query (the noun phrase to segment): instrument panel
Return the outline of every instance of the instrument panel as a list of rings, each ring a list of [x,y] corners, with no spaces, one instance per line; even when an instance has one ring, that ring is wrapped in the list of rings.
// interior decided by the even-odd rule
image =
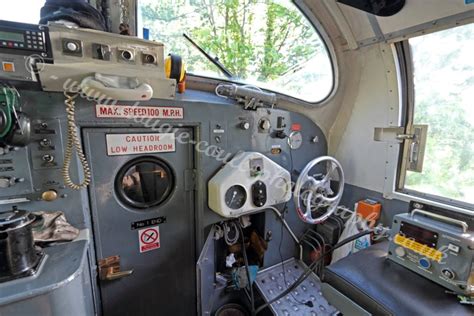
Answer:
[[[255,152],[243,152],[232,159],[208,182],[208,195],[209,206],[213,211],[226,218],[235,218],[247,214],[253,213],[271,206],[286,202],[291,198],[291,180],[289,172],[261,153]]]

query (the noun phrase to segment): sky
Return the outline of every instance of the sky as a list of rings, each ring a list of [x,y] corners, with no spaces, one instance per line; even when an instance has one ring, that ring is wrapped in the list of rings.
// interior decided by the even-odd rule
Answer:
[[[2,8],[0,11],[0,20],[6,20],[19,22],[36,24],[39,22],[40,14],[40,9],[44,4],[46,0],[14,0],[12,1],[4,1],[7,3],[3,3]]]

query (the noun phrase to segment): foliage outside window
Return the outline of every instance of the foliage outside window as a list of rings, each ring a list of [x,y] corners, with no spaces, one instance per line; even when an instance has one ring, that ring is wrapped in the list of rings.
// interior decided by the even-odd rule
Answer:
[[[312,102],[321,101],[329,95],[333,86],[333,74],[332,65],[326,47],[312,25],[291,1],[259,0],[138,0],[138,29],[146,28],[150,29],[150,39],[161,41],[166,45],[168,52],[179,54],[185,59],[189,72],[198,75],[210,77],[225,78],[214,65],[204,58],[181,34],[185,33],[189,36],[213,57],[218,57],[221,63],[235,76],[232,80],[254,85]]]
[[[451,199],[474,204],[474,60],[473,56],[474,48],[474,23],[440,32],[411,39],[409,43],[412,52],[414,68],[415,102],[414,124],[429,124],[428,135],[423,169],[422,173],[407,172],[405,188],[416,191]]]

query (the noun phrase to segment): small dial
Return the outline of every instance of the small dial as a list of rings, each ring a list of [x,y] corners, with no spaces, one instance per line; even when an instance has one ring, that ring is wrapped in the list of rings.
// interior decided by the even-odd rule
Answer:
[[[247,199],[247,194],[245,188],[239,185],[234,185],[228,189],[225,195],[225,202],[228,207],[232,209],[240,209],[245,203]]]
[[[288,143],[291,149],[297,149],[301,147],[303,140],[302,134],[298,131],[294,131],[289,135],[288,139]]]

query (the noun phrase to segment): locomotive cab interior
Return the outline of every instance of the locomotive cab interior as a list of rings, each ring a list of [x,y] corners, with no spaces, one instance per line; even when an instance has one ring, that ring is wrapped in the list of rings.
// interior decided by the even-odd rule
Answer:
[[[474,315],[474,27],[474,0],[113,0],[18,0],[4,3],[0,15],[0,315],[236,315]]]

